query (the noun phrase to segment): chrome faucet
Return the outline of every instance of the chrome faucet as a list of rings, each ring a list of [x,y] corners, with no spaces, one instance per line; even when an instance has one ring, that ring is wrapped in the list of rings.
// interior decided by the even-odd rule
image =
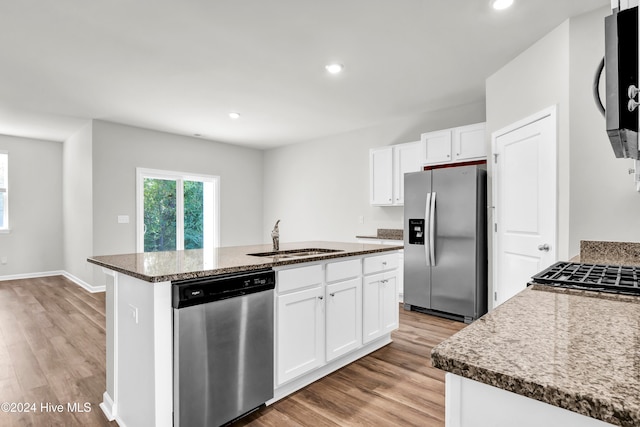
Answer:
[[[278,225],[280,221],[278,219],[271,233],[271,235],[273,243],[273,251],[278,251],[279,249],[279,227]]]

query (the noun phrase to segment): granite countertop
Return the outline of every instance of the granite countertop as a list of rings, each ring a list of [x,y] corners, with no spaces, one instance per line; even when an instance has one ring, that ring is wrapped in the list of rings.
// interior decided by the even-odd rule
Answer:
[[[541,285],[532,285],[475,322],[434,348],[431,355],[433,365],[446,371],[616,425],[625,426],[640,426],[640,298],[594,292],[552,288]]]
[[[640,266],[640,243],[632,242],[616,242],[580,240],[580,256],[579,261],[585,263],[633,266]]]
[[[188,279],[230,273],[249,271],[307,262],[392,251],[402,249],[402,246],[318,241],[291,243],[281,243],[280,251],[308,248],[336,249],[340,252],[292,258],[251,256],[246,254],[272,251],[272,244],[215,248],[209,251],[205,250],[192,250],[138,253],[115,255],[95,256],[88,258],[88,262],[150,282],[159,282]]]
[[[356,236],[356,238],[365,239],[388,240],[394,240],[403,241],[403,229],[377,229],[376,235],[372,236],[368,236],[362,235]]]

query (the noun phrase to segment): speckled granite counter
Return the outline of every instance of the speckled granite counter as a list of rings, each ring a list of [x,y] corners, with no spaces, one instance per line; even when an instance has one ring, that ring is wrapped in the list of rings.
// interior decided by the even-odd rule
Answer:
[[[271,244],[259,245],[216,248],[210,251],[196,250],[139,253],[116,255],[95,256],[88,259],[88,262],[150,282],[158,282],[187,279],[221,274],[232,273],[321,260],[377,253],[402,249],[402,246],[316,241],[280,244],[280,250],[288,250],[308,248],[335,249],[340,252],[292,258],[250,256],[249,253],[268,252],[272,250]]]
[[[356,236],[356,238],[363,239],[388,240],[394,240],[403,241],[403,229],[377,229],[377,232],[375,236],[368,236],[362,235]]]
[[[640,243],[632,242],[589,241],[583,239],[580,243],[580,262],[589,263],[615,265],[640,266]]]
[[[433,365],[448,372],[569,410],[616,425],[627,426],[640,426],[640,298],[627,296],[605,295],[588,291],[556,290],[540,285],[535,285],[518,294],[491,312],[434,348],[431,355]]]

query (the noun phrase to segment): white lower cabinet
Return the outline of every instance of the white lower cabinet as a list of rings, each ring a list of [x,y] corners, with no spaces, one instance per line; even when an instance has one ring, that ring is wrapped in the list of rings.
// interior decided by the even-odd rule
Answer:
[[[612,427],[609,423],[515,393],[447,372],[445,378],[445,427],[516,427]]]
[[[350,280],[327,285],[326,290],[326,360],[329,361],[358,348],[362,343],[362,278]]]
[[[363,342],[366,343],[382,336],[398,328],[398,307],[397,274],[395,270],[388,272],[371,275],[364,278],[363,285]]]
[[[396,269],[398,265],[398,252],[374,256],[367,256],[281,269],[276,271],[275,324],[275,348],[276,398],[280,398],[293,391],[389,343],[390,339],[389,333],[397,327],[398,314]],[[366,272],[377,273],[365,276]]]
[[[279,385],[314,369],[324,364],[324,287],[319,286],[277,296],[277,329],[276,333],[277,339],[276,347],[277,351],[277,384]]]

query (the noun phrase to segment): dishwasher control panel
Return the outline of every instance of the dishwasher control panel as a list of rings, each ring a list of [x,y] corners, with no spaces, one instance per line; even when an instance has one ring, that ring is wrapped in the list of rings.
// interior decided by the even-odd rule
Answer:
[[[173,308],[182,308],[205,303],[249,294],[275,288],[275,272],[272,269],[256,271],[212,276],[200,278],[177,281],[172,282],[172,304]]]

